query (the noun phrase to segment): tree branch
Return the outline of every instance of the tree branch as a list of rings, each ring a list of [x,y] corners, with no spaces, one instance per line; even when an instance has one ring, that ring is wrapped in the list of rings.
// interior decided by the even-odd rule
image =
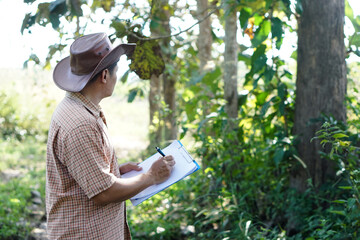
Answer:
[[[156,40],[168,38],[177,36],[183,33],[188,31],[195,26],[199,24],[205,20],[213,14],[218,10],[219,10],[221,6],[214,9],[210,12],[203,18],[199,20],[195,23],[189,27],[185,29],[180,31],[180,32],[173,34],[161,36],[149,38],[143,38],[138,36],[134,33],[132,32],[128,32],[128,34],[138,39],[139,40],[148,41],[152,40]]]

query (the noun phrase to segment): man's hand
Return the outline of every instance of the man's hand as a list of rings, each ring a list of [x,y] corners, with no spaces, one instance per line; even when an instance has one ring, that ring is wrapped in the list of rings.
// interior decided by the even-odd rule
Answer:
[[[127,162],[129,163],[125,163],[119,166],[119,168],[120,174],[124,174],[133,170],[137,171],[141,171],[142,169],[142,167],[138,166],[136,163],[132,162]]]
[[[149,170],[146,174],[153,180],[153,184],[158,184],[163,182],[169,178],[175,164],[174,158],[170,155],[158,159],[158,160],[154,162]]]

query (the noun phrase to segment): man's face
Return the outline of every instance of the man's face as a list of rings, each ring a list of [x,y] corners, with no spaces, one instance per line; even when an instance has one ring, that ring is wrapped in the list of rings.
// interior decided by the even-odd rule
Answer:
[[[117,74],[118,66],[116,65],[114,70],[112,74],[111,75],[109,70],[108,73],[108,78],[109,76],[106,90],[106,96],[111,96],[114,90],[115,84],[116,86],[117,78]]]

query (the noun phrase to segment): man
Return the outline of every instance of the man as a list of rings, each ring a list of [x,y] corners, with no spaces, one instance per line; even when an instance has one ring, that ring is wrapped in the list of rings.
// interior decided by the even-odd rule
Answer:
[[[129,163],[119,166],[107,132],[106,121],[99,104],[102,99],[112,95],[117,79],[116,72],[118,68],[117,63],[122,54],[131,55],[136,45],[122,44],[114,48],[105,33],[97,33],[81,37],[74,41],[70,48],[70,56],[60,61],[54,69],[53,78],[56,85],[67,92],[65,97],[55,110],[51,122],[48,137],[47,152],[46,203],[48,235],[50,239],[131,239],[130,233],[126,219],[125,201],[150,186],[165,181],[170,175],[175,163],[172,156],[167,156],[159,159],[154,163],[149,171],[132,178],[122,179],[121,174],[134,170],[142,170],[137,164]]]

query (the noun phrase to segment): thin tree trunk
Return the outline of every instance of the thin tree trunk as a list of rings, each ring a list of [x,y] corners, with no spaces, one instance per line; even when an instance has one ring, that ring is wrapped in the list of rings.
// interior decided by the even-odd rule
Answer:
[[[153,148],[153,146],[158,146],[162,141],[162,123],[160,113],[161,90],[161,83],[160,78],[155,75],[152,75],[150,81],[149,103],[150,116],[149,137],[150,143],[149,148]]]
[[[327,180],[335,177],[334,164],[327,160],[321,158],[318,151],[322,150],[318,141],[310,142],[311,138],[315,136],[315,132],[320,129],[321,123],[313,121],[320,118],[323,114],[332,116],[339,121],[346,121],[346,108],[344,103],[347,83],[346,74],[344,38],[344,0],[302,0],[303,10],[299,23],[298,36],[298,61],[297,72],[294,134],[299,136],[299,143],[297,149],[301,159],[306,164],[307,168],[303,168],[300,164],[292,170],[292,175],[290,180],[291,186],[300,191],[304,191],[307,187],[307,179],[311,178],[315,187],[319,187]]]
[[[211,49],[212,51],[212,44],[211,23],[211,19],[212,18],[208,17],[199,24],[199,35],[197,41],[198,52],[198,56],[200,61],[200,73],[203,73],[209,71],[211,67],[209,64],[212,60]],[[198,20],[201,20],[205,18],[208,14],[208,6],[209,8],[208,0],[197,0],[197,16]]]
[[[238,103],[237,80],[237,62],[238,46],[236,37],[237,35],[237,12],[235,8],[229,3],[225,3],[225,43],[224,66],[224,97],[226,101],[225,111],[228,115],[230,119],[236,119],[238,116]]]
[[[149,137],[150,143],[149,148],[155,145],[162,143],[163,137],[163,133],[162,135],[163,129],[163,116],[161,116],[161,102],[162,98],[161,91],[162,84],[161,83],[161,77],[152,75],[150,79],[149,105],[150,111],[150,116]],[[159,24],[158,16],[159,12],[158,8],[159,8],[160,0],[153,0],[151,3],[151,18],[150,29],[152,37],[156,37],[161,36],[162,32],[159,27],[151,27],[154,26],[158,26]]]
[[[164,134],[165,140],[173,140],[177,138],[176,113],[176,90],[175,88],[176,80],[175,76],[170,75],[166,70],[162,75],[163,85],[163,89],[164,101],[166,105],[167,109],[163,117],[164,121]],[[161,36],[167,36],[171,34],[170,23],[170,13],[169,0],[153,0],[152,5],[152,15],[153,13],[152,21],[154,21],[156,27],[151,27],[151,31]],[[165,38],[160,40],[160,43],[164,59],[167,65],[171,64],[171,53],[170,38]]]
[[[200,61],[200,65],[199,72],[201,76],[212,70],[211,61],[212,63],[212,56],[211,52],[212,48],[212,43],[213,41],[211,31],[211,18],[209,17],[205,18],[208,14],[209,3],[208,0],[197,0],[197,14],[196,16],[200,22],[199,27],[199,33],[197,41],[198,53],[198,57]],[[211,106],[208,100],[212,98],[212,94],[210,92],[206,92],[207,98],[209,99],[204,99],[201,103],[203,112],[203,118],[204,120],[209,113],[210,115],[210,110]],[[204,83],[203,82],[201,88],[205,90],[209,87]],[[204,134],[210,134],[205,132],[204,132]]]

